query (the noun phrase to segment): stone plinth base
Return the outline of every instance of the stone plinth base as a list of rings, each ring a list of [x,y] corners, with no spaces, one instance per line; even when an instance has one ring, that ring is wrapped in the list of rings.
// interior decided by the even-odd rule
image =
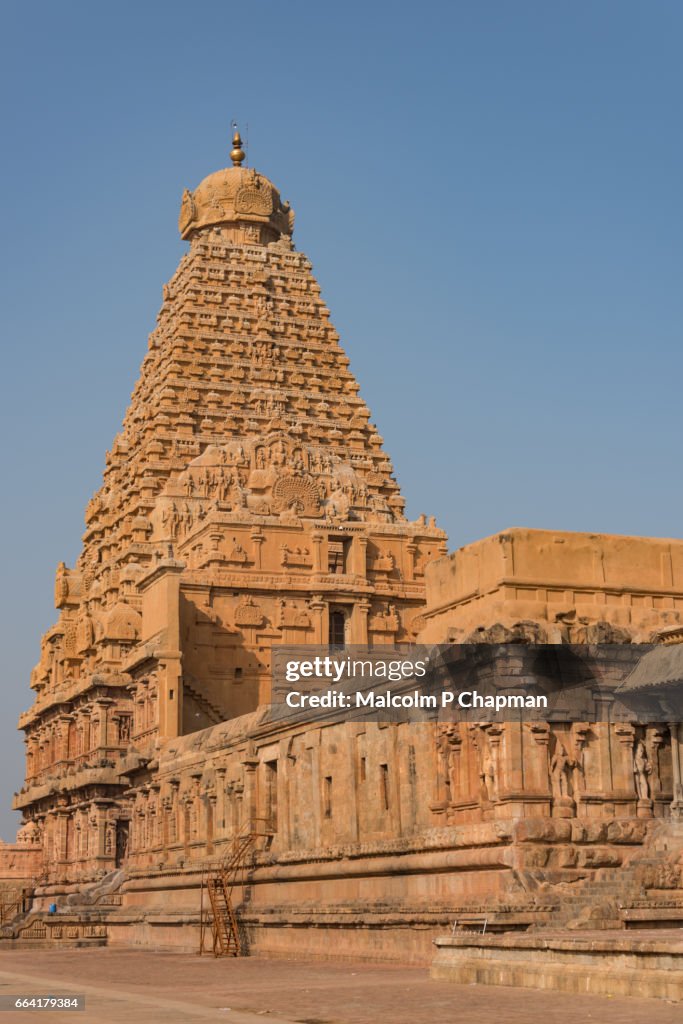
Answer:
[[[576,805],[574,800],[566,797],[554,799],[552,813],[553,817],[560,818],[571,819],[576,816]]]
[[[460,934],[436,939],[437,952],[430,970],[432,978],[462,984],[479,984],[534,988],[577,994],[647,997],[678,1001],[683,999],[683,934],[679,931],[645,937],[642,932],[637,936],[621,932],[577,935],[572,933],[483,935],[479,934]]]
[[[627,929],[645,929],[666,928],[670,930],[676,927],[683,930],[683,898],[675,898],[673,893],[668,898],[660,899],[648,899],[636,900],[622,905],[620,909],[620,916]]]
[[[105,946],[107,942],[107,927],[101,914],[83,915],[63,913],[49,915],[38,912],[19,916],[12,922],[0,928],[0,949],[25,949],[73,948]]]
[[[357,907],[332,910],[287,907],[274,909],[269,913],[240,912],[239,916],[249,954],[272,957],[304,956],[310,958],[405,962],[427,966],[431,962],[435,939],[456,920],[466,920],[471,911],[393,911]],[[107,915],[108,946],[119,948],[141,947],[158,950],[196,953],[199,943],[199,915],[189,911],[185,913],[134,911],[121,910]],[[553,913],[550,907],[527,906],[487,913],[488,926],[493,929],[525,929],[547,923]]]
[[[652,818],[654,815],[654,802],[650,799],[638,799],[636,809],[636,814],[638,818]]]

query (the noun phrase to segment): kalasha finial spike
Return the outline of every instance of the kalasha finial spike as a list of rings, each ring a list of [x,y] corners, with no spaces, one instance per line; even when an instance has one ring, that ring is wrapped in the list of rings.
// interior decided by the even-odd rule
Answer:
[[[231,126],[235,129],[232,141],[233,147],[230,153],[233,166],[238,167],[241,165],[245,158],[245,153],[242,147],[242,140],[236,124],[234,121]]]

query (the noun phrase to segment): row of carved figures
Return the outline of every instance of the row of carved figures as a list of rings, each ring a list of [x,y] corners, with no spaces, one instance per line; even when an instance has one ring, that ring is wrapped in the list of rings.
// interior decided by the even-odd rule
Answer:
[[[507,770],[504,740],[506,725],[491,723],[448,723],[440,726],[437,739],[437,748],[441,754],[449,802],[455,804],[471,795],[471,775],[467,778],[463,759],[474,754],[479,785],[478,797],[481,805],[498,802]],[[528,727],[536,736],[536,750],[544,751],[545,769],[536,770],[539,783],[545,774],[547,790],[554,801],[577,801],[586,790],[586,751],[589,743],[598,742],[596,732],[613,727],[606,724],[595,726],[584,725],[569,731],[552,732],[549,726],[540,725]],[[663,790],[659,751],[665,743],[667,726],[651,728],[648,741],[633,727],[623,725],[617,727],[620,748],[629,743],[628,769],[625,773],[623,759],[610,769],[610,778],[601,781],[600,790],[607,793],[612,785],[617,785],[622,793],[631,785],[633,795],[637,800],[648,801]],[[613,779],[612,772],[618,773],[619,767],[629,778]]]

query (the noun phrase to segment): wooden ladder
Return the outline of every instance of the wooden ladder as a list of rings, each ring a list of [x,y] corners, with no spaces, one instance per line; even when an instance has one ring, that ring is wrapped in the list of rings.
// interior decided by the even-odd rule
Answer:
[[[244,876],[258,833],[249,828],[244,828],[234,837],[227,853],[221,863],[210,872],[204,883],[209,897],[213,953],[216,957],[225,956],[239,956],[243,954],[243,945],[240,935],[239,926],[232,900],[234,889],[243,882]],[[204,950],[204,923],[202,910],[202,921],[200,927],[200,955]]]
[[[207,880],[207,890],[210,902],[213,943],[213,951],[215,956],[238,956],[241,951],[241,945],[237,921],[231,899],[231,891],[227,877],[222,872],[218,872]]]

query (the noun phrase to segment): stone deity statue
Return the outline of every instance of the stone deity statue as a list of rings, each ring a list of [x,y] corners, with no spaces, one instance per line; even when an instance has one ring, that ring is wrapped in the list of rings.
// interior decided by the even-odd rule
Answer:
[[[552,793],[554,799],[564,799],[571,796],[570,789],[571,776],[576,763],[569,758],[566,748],[563,744],[558,744],[554,755],[550,763],[550,776]]]
[[[639,800],[650,800],[650,786],[649,777],[652,772],[652,767],[650,763],[644,741],[641,739],[636,742],[633,758],[633,771],[634,775],[636,792]]]

